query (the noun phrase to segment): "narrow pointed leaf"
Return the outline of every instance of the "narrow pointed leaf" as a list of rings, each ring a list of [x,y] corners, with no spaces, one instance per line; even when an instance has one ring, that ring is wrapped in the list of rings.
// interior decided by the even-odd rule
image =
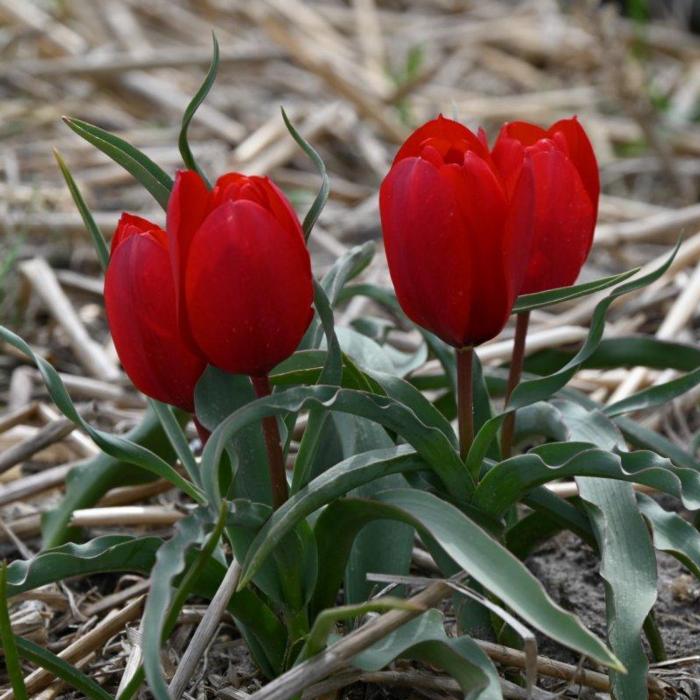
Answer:
[[[95,247],[102,270],[106,271],[109,260],[109,249],[102,233],[95,221],[67,165],[57,149],[54,149],[54,156],[75,204],[80,214],[84,224],[92,239]]]
[[[325,165],[322,159],[315,149],[299,134],[292,124],[283,108],[280,108],[285,125],[293,138],[315,165],[322,179],[321,187],[311,207],[305,217],[302,226],[305,236],[308,239],[315,224],[328,199],[330,191],[330,184]]]
[[[517,298],[513,308],[513,313],[519,313],[571,300],[592,294],[607,289],[625,281],[638,272],[640,268],[634,268],[629,271],[568,287],[553,289],[535,293],[522,295]]]
[[[196,171],[202,178],[206,182],[208,182],[206,177],[196,162],[189,145],[187,132],[191,121],[200,105],[201,105],[208,94],[216,78],[219,62],[219,45],[215,35],[212,33],[213,46],[211,63],[207,74],[202,84],[188,105],[183,116],[181,128],[178,141],[179,148],[183,161],[188,169]]]
[[[96,126],[84,121],[69,117],[63,117],[65,123],[76,133],[99,149],[133,176],[154,198],[165,211],[173,184],[172,180],[165,172],[143,153],[124,140]]]

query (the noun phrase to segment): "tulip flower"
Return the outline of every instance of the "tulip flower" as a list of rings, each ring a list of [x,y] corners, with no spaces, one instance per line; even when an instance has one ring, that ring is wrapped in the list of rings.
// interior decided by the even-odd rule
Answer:
[[[511,122],[503,126],[492,152],[493,161],[511,190],[515,185],[527,154],[531,164],[535,186],[535,213],[533,235],[533,246],[524,281],[519,293],[532,293],[573,284],[590,251],[597,214],[600,186],[596,159],[591,144],[576,117],[556,122],[547,130],[525,122]]]
[[[167,227],[174,273],[177,280],[178,313],[185,332],[209,363],[231,373],[262,377],[295,351],[312,318],[313,286],[310,258],[298,218],[282,192],[267,178],[230,173],[219,178],[211,192],[195,171],[181,171],[177,175],[167,212]]]
[[[119,358],[127,374],[138,389],[148,396],[190,412],[194,411],[194,388],[206,365],[204,359],[192,349],[180,332],[175,309],[175,287],[172,274],[166,233],[156,225],[140,217],[125,213],[120,219],[112,240],[111,253],[105,279],[104,294],[108,322]]]
[[[531,192],[523,176],[510,197],[483,141],[463,125],[441,116],[417,129],[401,147],[380,189],[380,210],[384,241],[389,268],[398,299],[405,313],[417,324],[429,330],[456,348],[478,345],[496,336],[505,325],[520,287],[530,245],[529,201]]]
[[[514,122],[503,125],[492,152],[493,159],[510,191],[515,187],[520,171],[527,161],[531,169],[535,187],[535,206],[532,250],[520,293],[533,293],[570,285],[575,282],[591,248],[597,214],[600,188],[596,158],[585,132],[575,117],[558,121],[548,129],[524,122]],[[528,311],[518,315],[512,360],[506,394],[506,402],[519,382],[522,370],[529,316]],[[514,413],[504,421],[501,444],[503,457],[510,456],[514,427]]]
[[[460,386],[460,434],[463,454],[468,447],[471,416],[471,392],[470,388],[471,348],[496,336],[507,322],[521,285],[530,250],[533,194],[527,163],[521,168],[516,182],[509,189],[494,165],[484,140],[459,123],[441,116],[417,129],[401,147],[380,189],[380,211],[387,261],[399,303],[411,319],[459,350],[458,355]]]
[[[250,375],[258,397],[271,392],[268,375],[271,369],[294,352],[312,319],[313,285],[310,258],[298,218],[284,195],[268,178],[229,173],[219,178],[211,192],[196,171],[179,171],[168,204],[166,227],[171,249],[171,261],[176,282],[177,312],[183,331],[209,363],[231,373]],[[286,500],[288,492],[284,462],[276,419],[270,416],[262,420],[268,455],[274,507],[278,507]]]

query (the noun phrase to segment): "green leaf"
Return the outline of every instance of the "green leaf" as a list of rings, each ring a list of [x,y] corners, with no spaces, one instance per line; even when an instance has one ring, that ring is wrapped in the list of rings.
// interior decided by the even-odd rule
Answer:
[[[62,413],[88,433],[95,443],[105,452],[116,459],[132,463],[169,481],[197,502],[202,503],[204,499],[203,495],[197,487],[184,479],[179,473],[159,456],[141,445],[94,428],[87,423],[77,411],[58,373],[47,361],[35,354],[29,345],[18,336],[0,325],[0,337],[32,359],[40,372],[52,399]]]
[[[324,610],[317,615],[306,641],[301,651],[295,661],[295,665],[323,651],[327,643],[328,639],[335,630],[337,623],[366,615],[373,612],[383,612],[391,610],[421,610],[409,601],[399,598],[387,596],[358,604],[340,606]]]
[[[91,575],[99,573],[134,572],[149,575],[154,564],[157,550],[163,543],[162,539],[155,537],[137,538],[111,535],[97,538],[82,545],[68,544],[40,553],[30,561],[15,561],[8,568],[8,596],[13,595],[72,577]],[[228,608],[240,624],[241,630],[248,641],[252,640],[251,647],[266,651],[260,656],[256,655],[256,659],[270,675],[281,672],[286,637],[284,628],[269,607],[252,591],[246,590],[235,594],[230,601]],[[206,561],[206,568],[198,579],[193,590],[193,594],[212,599],[225,573],[225,566],[210,556]]]
[[[348,458],[318,476],[305,487],[295,494],[273,514],[256,536],[243,563],[239,588],[243,588],[256,573],[281,540],[284,534],[292,530],[294,526],[323,506],[344,495],[353,489],[391,474],[426,469],[425,463],[415,451],[407,446],[399,446],[394,448],[375,450]]]
[[[700,367],[681,377],[672,380],[643,390],[603,408],[604,413],[609,416],[617,416],[622,414],[651,408],[665,404],[700,384]]]
[[[63,121],[76,133],[99,149],[133,176],[154,198],[165,211],[173,184],[172,179],[158,166],[144,154],[124,140],[96,126],[78,119],[64,116]]]
[[[57,149],[54,149],[54,156],[75,204],[80,214],[84,224],[92,239],[103,271],[106,271],[109,260],[109,249],[103,236],[82,196],[78,187],[67,165]]]
[[[167,684],[162,673],[160,655],[161,639],[165,625],[166,618],[173,594],[173,580],[186,568],[186,556],[188,549],[203,542],[205,526],[204,512],[196,511],[177,523],[173,537],[158,549],[150,579],[151,585],[143,616],[143,637],[142,642],[144,670],[150,690],[158,700],[170,700]]]
[[[94,681],[73,666],[54,654],[29,640],[19,637],[14,637],[19,652],[23,658],[51,673],[92,700],[112,700],[112,696]]]
[[[321,175],[322,181],[321,187],[310,209],[305,216],[302,227],[307,240],[328,199],[330,191],[330,185],[328,176],[325,165],[322,159],[315,149],[300,135],[291,123],[284,109],[281,108],[282,117],[286,126],[292,137],[305,153],[312,161]]]
[[[654,547],[659,550],[669,553],[677,559],[700,580],[700,534],[696,528],[676,513],[666,511],[652,498],[644,494],[636,493],[639,510],[649,525],[651,531]]]
[[[318,473],[316,461],[327,418],[326,412],[320,407],[313,407],[309,412],[307,427],[302,438],[293,471],[291,493],[296,492]],[[316,309],[316,314],[320,320],[328,348],[325,361],[318,380],[320,384],[339,385],[342,379],[343,363],[339,342],[335,332],[333,312],[330,302],[322,285],[314,281],[314,301]]]
[[[3,561],[0,565],[0,640],[4,654],[5,666],[14,696],[18,700],[28,700],[28,695],[24,680],[14,635],[12,630],[8,607],[6,586],[7,574],[7,564]]]
[[[492,663],[474,641],[467,637],[450,638],[445,632],[443,614],[436,610],[431,610],[402,626],[397,630],[356,655],[352,661],[353,665],[365,671],[378,671],[400,656],[418,660],[445,670],[458,682],[466,698],[473,700],[501,700],[502,696],[497,672]]]
[[[454,562],[524,620],[553,639],[610,667],[621,668],[621,664],[599,640],[584,628],[576,617],[562,609],[551,600],[538,581],[524,566],[493,538],[455,507],[431,494],[411,489],[406,489],[378,494],[376,500],[403,514],[402,519],[415,525],[421,534],[437,543]]]
[[[184,163],[188,169],[196,171],[205,182],[208,182],[207,178],[196,162],[189,145],[187,133],[191,121],[200,105],[201,105],[208,94],[216,78],[219,62],[219,45],[214,33],[212,32],[213,49],[211,63],[207,74],[202,84],[188,105],[183,116],[178,142],[179,149]]]
[[[520,295],[514,304],[512,313],[519,313],[571,300],[592,294],[612,287],[628,279],[640,271],[638,267],[625,272],[572,286],[552,289],[536,293]]]
[[[188,474],[192,482],[198,485],[200,480],[198,468],[195,459],[184,432],[174,413],[174,409],[168,405],[150,398],[148,402],[156,415],[178,458]]]
[[[265,444],[260,422],[252,422],[226,442],[225,449],[232,462],[233,481],[228,491],[229,497],[248,499],[254,502],[272,504],[272,496]],[[197,418],[206,429],[212,432],[231,414],[255,400],[255,394],[249,376],[230,374],[208,365],[198,381],[195,390],[195,406]],[[200,463],[200,475],[203,470]],[[222,499],[217,499],[214,503],[218,503]]]
[[[646,679],[649,663],[642,647],[641,636],[644,623],[656,600],[657,590],[656,559],[647,528],[637,506],[631,485],[602,479],[578,478],[577,482],[580,495],[589,513],[601,556],[601,575],[605,582],[608,640],[613,651],[627,669],[625,675],[612,668],[610,674],[612,694],[616,700],[636,700],[647,697]]]
[[[649,451],[615,453],[591,447],[587,450],[580,452],[561,464],[546,463],[546,450],[537,449],[527,454],[514,457],[504,461],[492,468],[484,477],[477,488],[474,497],[474,504],[492,514],[501,514],[531,488],[557,479],[569,477],[597,477],[647,485],[680,498],[686,507],[693,509],[700,508],[700,473],[692,469],[677,467],[669,460]],[[563,447],[570,447],[572,443],[566,443]]]
[[[625,283],[612,290],[605,299],[598,303],[594,311],[588,336],[583,345],[572,359],[563,367],[556,372],[544,377],[524,381],[514,390],[509,403],[509,408],[519,408],[547,398],[566,385],[584,362],[590,358],[600,343],[604,329],[605,314],[613,301],[623,295],[637,290],[650,284],[663,275],[670,266],[678,250],[680,241],[665,262],[655,270],[637,279]]]
[[[564,611],[549,598],[540,584],[524,566],[484,530],[451,504],[429,493],[412,489],[397,489],[377,494],[374,500],[345,499],[334,504],[334,508],[348,508],[357,503],[360,512],[355,515],[354,530],[374,519],[396,519],[416,527],[423,538],[434,542],[460,567],[468,571],[470,576],[490,591],[522,618],[554,639],[606,665],[622,668],[617,660],[598,639],[586,630],[574,616]],[[336,487],[344,475],[328,477],[335,470],[330,470],[309,485],[307,495],[301,492],[276,511],[259,534],[248,558],[242,563],[241,588],[247,583],[283,535],[299,521],[328,501],[338,497],[343,491]],[[392,465],[390,460],[380,465],[387,469],[403,458],[398,456]],[[356,474],[377,465],[363,466],[354,470]],[[322,571],[318,581],[325,581]]]
[[[82,545],[68,544],[41,552],[29,561],[17,560],[8,567],[8,595],[12,596],[57,581],[77,576],[107,572],[129,571],[143,573],[149,573],[154,561],[155,552],[162,542],[160,538],[152,537],[136,538],[128,536],[111,535],[96,538]]]
[[[321,285],[331,307],[335,307],[341,299],[341,293],[347,282],[359,274],[369,265],[376,251],[376,245],[372,242],[367,242],[361,245],[355,246],[339,257],[326,273],[321,281]],[[323,331],[317,305],[317,313],[314,317],[300,344],[300,349],[319,348],[322,339]]]
[[[214,432],[207,443],[202,458],[201,467],[206,491],[212,503],[219,502],[218,467],[226,442],[240,430],[251,423],[269,415],[281,415],[317,406],[370,419],[401,435],[416,449],[444,483],[447,489],[458,498],[463,499],[472,491],[473,487],[458,455],[452,445],[440,431],[423,423],[414,413],[398,402],[388,397],[365,392],[322,385],[294,388],[257,400],[241,408],[226,419]]]

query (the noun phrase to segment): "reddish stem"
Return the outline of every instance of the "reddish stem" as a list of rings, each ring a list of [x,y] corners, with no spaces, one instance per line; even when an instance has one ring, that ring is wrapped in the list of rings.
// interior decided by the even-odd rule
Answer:
[[[473,350],[472,346],[456,350],[458,389],[457,393],[458,415],[458,427],[461,458],[465,459],[473,442],[474,432],[473,403],[473,374],[472,370]]]
[[[521,379],[530,312],[525,311],[517,314],[513,353],[509,373],[508,383],[505,398],[506,407],[511,396]],[[515,410],[505,418],[502,429],[501,442],[501,452],[504,459],[511,456],[515,422]]]
[[[261,420],[268,456],[268,460],[273,500],[273,506],[276,510],[287,500],[289,495],[284,458],[281,446],[279,431],[276,418],[272,416],[267,416]],[[260,399],[271,394],[271,386],[267,374],[251,378],[256,394]]]

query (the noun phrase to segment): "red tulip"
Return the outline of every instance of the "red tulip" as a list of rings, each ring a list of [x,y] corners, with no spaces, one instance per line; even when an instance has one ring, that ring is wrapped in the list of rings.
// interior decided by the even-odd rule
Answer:
[[[532,251],[521,293],[531,293],[574,284],[592,246],[600,189],[597,164],[592,147],[583,129],[575,117],[557,122],[547,130],[525,122],[512,122],[503,126],[491,155],[509,188],[513,188],[526,157],[530,159],[535,185],[535,219]]]
[[[194,388],[206,365],[205,361],[189,347],[179,332],[175,308],[175,292],[168,249],[168,241],[165,232],[154,224],[142,218],[124,213],[120,219],[112,241],[110,258],[105,280],[104,294],[108,321],[119,358],[126,372],[136,387],[148,396],[191,412],[194,407]]]
[[[418,128],[401,147],[380,189],[380,209],[385,248],[391,276],[401,307],[413,321],[434,333],[455,348],[477,345],[496,336],[506,323],[520,287],[530,248],[532,187],[527,166],[523,168],[516,187],[509,193],[493,164],[484,140],[459,123],[440,117]]]
[[[230,173],[220,177],[211,193],[197,173],[182,170],[177,175],[167,211],[167,229],[176,279],[179,314],[183,328],[209,363],[231,373],[262,376],[295,351],[312,318],[313,286],[310,258],[298,218],[282,192],[267,178]]]

